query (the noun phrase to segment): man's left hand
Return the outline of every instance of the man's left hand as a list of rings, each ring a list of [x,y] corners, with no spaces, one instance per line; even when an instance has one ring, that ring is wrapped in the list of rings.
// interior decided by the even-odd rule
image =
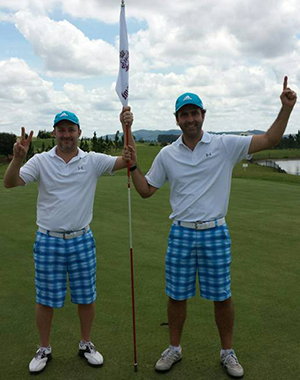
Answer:
[[[283,91],[280,97],[281,101],[283,106],[287,106],[291,108],[293,108],[297,100],[297,94],[287,86],[288,78],[286,75],[284,78],[283,87]]]

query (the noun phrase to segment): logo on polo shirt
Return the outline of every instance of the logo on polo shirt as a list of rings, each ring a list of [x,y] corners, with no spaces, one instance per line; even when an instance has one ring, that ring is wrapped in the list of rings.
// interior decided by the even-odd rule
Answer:
[[[212,153],[206,153],[206,157],[211,157],[212,155]]]
[[[78,170],[84,170],[84,166],[78,166]]]

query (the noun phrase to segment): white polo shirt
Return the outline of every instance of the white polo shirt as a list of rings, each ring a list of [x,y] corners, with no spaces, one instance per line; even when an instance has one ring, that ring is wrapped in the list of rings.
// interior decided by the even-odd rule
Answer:
[[[247,157],[252,136],[219,135],[215,135],[204,132],[202,138],[193,151],[184,144],[181,136],[172,144],[163,148],[156,157],[149,172],[145,175],[149,184],[159,189],[168,180],[170,184],[170,202],[172,209],[170,219],[181,221],[193,222],[198,221],[210,221],[216,218],[220,218],[226,215],[228,207],[231,183],[232,171],[236,163]]]
[[[51,231],[75,231],[85,228],[92,220],[94,198],[98,177],[105,173],[111,174],[117,157],[107,155],[93,152],[87,153],[78,148],[78,155],[67,163],[60,157],[56,153],[56,146],[49,151],[34,155],[20,170],[20,176],[26,184],[37,180],[39,190],[37,202],[37,224],[38,226]]]

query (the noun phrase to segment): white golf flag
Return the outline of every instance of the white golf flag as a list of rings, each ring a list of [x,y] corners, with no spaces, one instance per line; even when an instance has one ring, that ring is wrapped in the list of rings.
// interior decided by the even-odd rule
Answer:
[[[129,89],[129,61],[128,40],[126,23],[125,14],[125,5],[123,0],[121,5],[120,20],[120,34],[119,51],[120,49],[119,58],[120,59],[119,66],[119,72],[116,87],[116,91],[119,97],[121,102],[124,107],[128,105]]]

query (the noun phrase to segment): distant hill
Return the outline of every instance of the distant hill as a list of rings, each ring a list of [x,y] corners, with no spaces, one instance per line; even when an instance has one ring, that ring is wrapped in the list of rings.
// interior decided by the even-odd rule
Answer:
[[[239,131],[223,132],[211,132],[209,133],[216,134],[224,134],[241,135],[241,134],[248,135],[257,135],[265,133],[265,131],[259,130],[250,130],[246,131]]]
[[[157,136],[160,134],[164,134],[171,135],[169,134],[176,135],[181,135],[181,130],[179,129],[165,130],[150,130],[142,129],[137,131],[133,131],[133,134],[136,140],[137,141],[141,140],[141,139],[148,142],[151,141],[157,141]],[[109,133],[108,138],[113,140],[115,136],[115,134],[110,134]],[[119,136],[122,137],[124,133],[120,133]],[[107,136],[101,136],[104,138]]]
[[[137,131],[133,131],[133,134],[136,140],[136,141],[143,140],[148,142],[153,141],[157,141],[158,134],[159,135],[181,135],[181,130],[179,129],[163,130],[150,130],[142,129]],[[216,134],[230,134],[239,135],[243,133],[244,134],[256,135],[264,133],[264,131],[258,130],[252,130],[248,131],[243,131],[221,132],[211,132],[209,133]],[[108,137],[109,139],[113,140],[115,136],[115,134],[109,134]],[[123,134],[124,133],[120,133],[120,138]],[[101,136],[104,138],[107,136]]]

